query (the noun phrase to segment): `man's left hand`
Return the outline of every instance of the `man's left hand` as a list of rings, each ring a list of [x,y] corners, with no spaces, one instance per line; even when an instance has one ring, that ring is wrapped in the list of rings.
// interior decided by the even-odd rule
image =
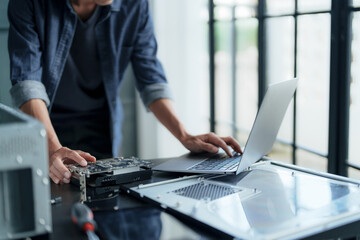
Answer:
[[[220,137],[213,133],[209,133],[207,134],[199,135],[195,136],[191,135],[187,135],[180,140],[183,145],[189,150],[192,152],[201,152],[206,151],[212,153],[217,153],[219,149],[219,147],[223,149],[227,154],[227,155],[232,156],[232,154],[228,146],[230,146],[235,152],[242,153],[242,150],[239,144],[234,138],[230,136],[226,137]]]

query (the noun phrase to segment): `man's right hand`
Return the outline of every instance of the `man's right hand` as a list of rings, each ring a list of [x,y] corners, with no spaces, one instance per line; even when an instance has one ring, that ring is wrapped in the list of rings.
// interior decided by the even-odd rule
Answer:
[[[78,150],[72,150],[66,147],[62,147],[56,151],[49,156],[49,175],[52,180],[57,184],[62,183],[60,182],[66,183],[70,182],[71,173],[64,164],[77,163],[83,166],[87,166],[87,161],[92,162],[96,161],[96,158],[89,153]]]
[[[94,157],[88,153],[83,152],[79,150],[72,150],[61,145],[55,132],[51,122],[47,108],[45,102],[41,99],[31,99],[20,106],[20,110],[27,114],[36,118],[42,122],[46,128],[48,141],[49,159],[49,175],[52,180],[57,184],[62,182],[65,183],[69,183],[71,174],[64,164],[65,163],[78,163],[83,166],[87,166],[87,161],[96,161],[95,157]]]

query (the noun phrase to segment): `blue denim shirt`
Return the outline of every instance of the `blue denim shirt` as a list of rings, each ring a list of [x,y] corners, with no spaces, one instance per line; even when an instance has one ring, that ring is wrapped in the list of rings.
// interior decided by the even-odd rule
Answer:
[[[14,104],[19,107],[28,100],[36,98],[45,100],[50,113],[56,92],[72,42],[76,28],[77,16],[69,0],[10,0],[8,8],[8,14],[10,25],[8,44],[10,63],[10,74],[13,87],[10,91]],[[121,138],[122,110],[120,100],[118,96],[119,90],[127,65],[131,61],[136,78],[136,86],[145,105],[146,106],[156,99],[163,98],[171,98],[170,93],[162,67],[156,56],[157,46],[153,31],[152,21],[147,0],[114,0],[112,4],[106,7],[106,11],[103,11],[95,28],[96,38],[101,64],[102,73],[106,95],[110,110],[113,133],[113,154],[117,157]],[[72,92],[69,88],[69,98]]]

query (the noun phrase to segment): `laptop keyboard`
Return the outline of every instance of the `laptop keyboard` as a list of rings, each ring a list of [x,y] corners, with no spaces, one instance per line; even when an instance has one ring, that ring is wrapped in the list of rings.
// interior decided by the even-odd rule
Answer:
[[[233,153],[233,157],[228,157],[225,153],[223,157],[217,158],[210,158],[203,161],[187,169],[190,170],[235,170],[237,167],[241,158],[241,154],[237,153]]]

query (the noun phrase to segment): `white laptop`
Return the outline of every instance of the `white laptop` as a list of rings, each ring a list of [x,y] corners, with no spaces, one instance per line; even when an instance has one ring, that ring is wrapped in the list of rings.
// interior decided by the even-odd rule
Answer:
[[[223,150],[216,154],[205,153],[199,154],[191,153],[181,157],[172,159],[159,165],[154,167],[153,170],[172,172],[199,173],[230,174],[237,174],[244,170],[270,152],[275,141],[278,132],[287,109],[297,87],[297,79],[289,80],[269,85],[269,86],[259,109],[242,155],[234,152],[233,157],[228,157]]]

